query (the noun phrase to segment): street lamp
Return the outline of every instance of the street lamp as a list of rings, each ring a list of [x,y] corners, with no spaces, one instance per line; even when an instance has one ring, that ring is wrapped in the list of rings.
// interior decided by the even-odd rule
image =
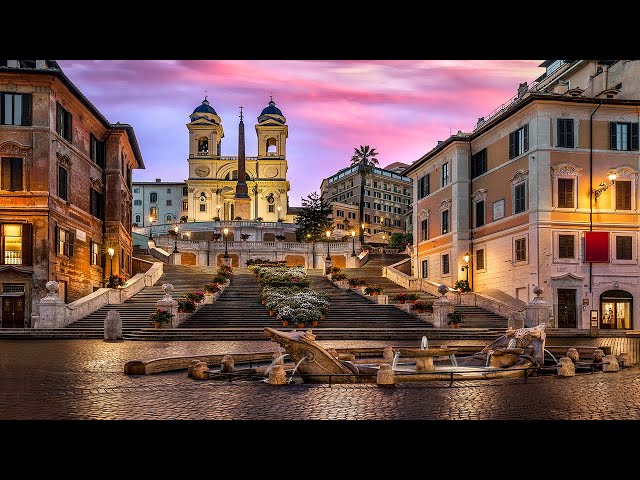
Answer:
[[[108,248],[108,253],[110,257],[110,278],[113,274],[113,260],[114,254],[115,252],[113,248]]]
[[[150,227],[149,235],[149,239],[152,239],[152,227],[153,225],[154,217],[150,215],[149,217]]]
[[[355,249],[355,237],[356,233],[355,230],[351,230],[352,242],[352,252],[351,256],[356,256]]]
[[[229,230],[226,226],[223,230],[225,242],[225,251],[224,258],[229,258],[229,257],[227,249],[227,236],[229,232]]]
[[[469,268],[469,264],[470,256],[468,252],[465,254],[463,258],[466,263],[466,265],[461,267],[461,270],[466,272],[466,280],[468,284],[469,275],[468,274]]]
[[[175,225],[174,229],[175,235],[174,249],[173,253],[178,253],[177,245],[178,233],[179,228],[178,225]]]
[[[327,261],[331,261],[330,253],[329,252],[329,240],[331,235],[331,231],[329,230],[328,229],[325,233],[325,234],[327,238],[327,255],[326,259]]]
[[[608,178],[611,184],[607,185],[603,182],[600,183],[598,189],[594,190],[595,200],[593,201],[597,202],[598,197],[605,191],[607,190],[609,186],[613,186],[615,183],[616,178],[617,178],[615,173],[613,173],[608,175]]]
[[[310,241],[311,235],[312,234],[308,233],[306,235],[307,241]]]
[[[190,240],[191,232],[186,232],[185,234],[188,240]]]

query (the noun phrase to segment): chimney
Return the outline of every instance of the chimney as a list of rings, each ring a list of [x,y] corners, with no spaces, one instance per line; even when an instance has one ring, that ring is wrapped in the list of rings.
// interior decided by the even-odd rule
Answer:
[[[161,182],[161,178],[156,178],[155,181],[156,183],[160,183]]]
[[[524,83],[520,83],[518,89],[517,93],[517,97],[518,99],[522,98],[527,91],[528,91],[528,87],[527,82],[522,82]]]

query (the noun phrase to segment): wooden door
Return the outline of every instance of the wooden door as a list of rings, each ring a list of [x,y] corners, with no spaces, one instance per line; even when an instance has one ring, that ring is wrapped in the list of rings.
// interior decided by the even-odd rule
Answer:
[[[2,328],[24,328],[24,296],[19,296],[17,297],[3,297],[2,304]]]
[[[577,324],[576,305],[576,289],[558,289],[558,328],[576,328]]]

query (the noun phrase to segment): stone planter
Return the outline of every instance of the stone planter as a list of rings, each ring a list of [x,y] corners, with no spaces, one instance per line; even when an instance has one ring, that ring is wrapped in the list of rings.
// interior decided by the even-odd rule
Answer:
[[[203,303],[206,304],[211,304],[214,302],[215,298],[215,294],[213,293],[205,293],[205,295]]]
[[[341,289],[349,289],[348,280],[342,280],[334,283]]]
[[[379,294],[374,297],[376,300],[377,304],[387,305],[388,303],[388,295],[385,295]]]

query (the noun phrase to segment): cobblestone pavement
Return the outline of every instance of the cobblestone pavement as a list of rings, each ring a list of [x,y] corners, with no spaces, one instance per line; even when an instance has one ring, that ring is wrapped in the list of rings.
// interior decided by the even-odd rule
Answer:
[[[127,376],[121,373],[126,360],[171,356],[273,350],[274,344],[267,342],[127,342],[107,343],[97,340],[59,340],[13,341],[0,341],[0,419],[640,419],[640,368],[627,368],[618,373],[599,373],[568,378],[540,377],[527,379],[459,382],[450,387],[440,382],[400,385],[390,389],[369,385],[294,385],[279,387],[249,382],[225,383],[192,381],[182,372],[143,376]],[[353,341],[326,341],[325,346],[355,345]],[[385,342],[356,342],[362,346],[379,346]]]

